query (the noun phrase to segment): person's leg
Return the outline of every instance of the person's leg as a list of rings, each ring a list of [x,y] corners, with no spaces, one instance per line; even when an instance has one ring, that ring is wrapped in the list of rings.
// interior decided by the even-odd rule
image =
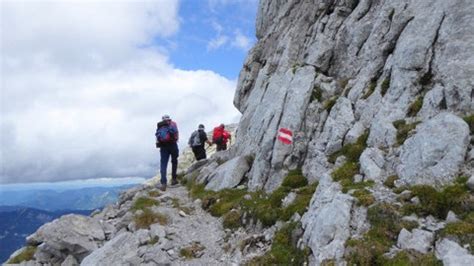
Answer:
[[[202,146],[202,148],[201,153],[202,151],[201,155],[202,159],[206,159],[207,158],[206,151],[204,146]]]
[[[161,147],[160,150],[160,158],[161,156],[160,163],[161,161],[160,168],[161,178],[160,182],[162,185],[166,185],[167,183],[167,167],[170,155],[170,153],[168,147]]]
[[[222,149],[220,150],[227,150],[227,144],[225,143],[222,144]]]
[[[177,176],[177,170],[178,162],[179,150],[177,144],[175,144],[170,147],[171,158],[172,168],[172,176],[173,180],[176,180]]]
[[[196,147],[192,147],[192,151],[194,155],[196,160],[199,160],[199,152],[197,148]]]

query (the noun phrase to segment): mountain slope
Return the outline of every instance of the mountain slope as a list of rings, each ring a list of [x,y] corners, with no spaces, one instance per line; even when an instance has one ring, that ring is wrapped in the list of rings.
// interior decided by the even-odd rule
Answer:
[[[91,213],[91,211],[83,210],[85,211],[70,211],[66,210],[50,212],[42,210],[17,206],[0,206],[0,230],[1,228],[0,237],[0,261],[5,262],[11,253],[24,245],[26,237],[37,230],[40,226],[57,218],[65,214],[72,213],[87,215]]]

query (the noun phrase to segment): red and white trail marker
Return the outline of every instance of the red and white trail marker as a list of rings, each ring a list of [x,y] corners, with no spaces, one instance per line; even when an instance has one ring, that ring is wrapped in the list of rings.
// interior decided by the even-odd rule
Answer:
[[[292,136],[293,135],[292,131],[286,128],[280,128],[278,132],[278,140],[282,142],[284,144],[292,144],[293,139]]]

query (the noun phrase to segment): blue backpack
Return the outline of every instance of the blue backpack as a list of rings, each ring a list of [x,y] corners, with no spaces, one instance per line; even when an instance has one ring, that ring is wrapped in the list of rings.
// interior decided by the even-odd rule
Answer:
[[[167,125],[163,125],[159,126],[157,130],[155,135],[158,142],[159,143],[161,144],[166,143],[172,143],[176,141],[176,137],[177,129],[171,124],[165,124]]]

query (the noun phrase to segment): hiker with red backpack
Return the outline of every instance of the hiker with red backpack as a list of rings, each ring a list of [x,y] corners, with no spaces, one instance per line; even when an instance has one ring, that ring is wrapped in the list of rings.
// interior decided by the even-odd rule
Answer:
[[[231,139],[231,135],[227,130],[226,132],[224,124],[220,124],[219,126],[214,128],[213,132],[213,136],[212,140],[213,144],[216,144],[216,151],[220,151],[228,149],[227,148],[227,141]]]
[[[157,129],[155,134],[156,138],[156,147],[160,149],[160,171],[161,177],[160,181],[161,185],[160,189],[165,192],[167,185],[167,167],[170,156],[171,156],[172,170],[172,178],[171,185],[175,185],[178,184],[177,177],[177,170],[179,151],[177,143],[179,136],[177,125],[174,121],[172,121],[169,115],[164,115],[161,122],[157,123]]]

